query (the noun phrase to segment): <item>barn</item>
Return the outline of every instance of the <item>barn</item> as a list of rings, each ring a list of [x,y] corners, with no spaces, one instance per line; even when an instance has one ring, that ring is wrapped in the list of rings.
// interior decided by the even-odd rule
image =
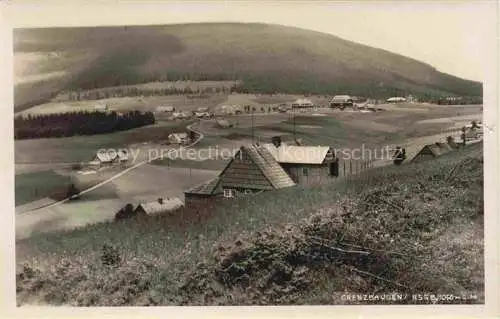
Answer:
[[[411,161],[413,163],[424,161],[430,159],[436,158],[452,151],[453,150],[451,146],[447,143],[445,143],[435,142],[437,143],[425,145],[413,158]]]
[[[310,185],[319,183],[330,180],[331,178],[339,176],[339,167],[338,160],[335,156],[332,148],[328,146],[312,146],[290,145],[277,141],[274,143],[269,143],[263,145],[274,158],[287,173],[294,182],[300,185]]]
[[[183,202],[179,198],[175,197],[176,198],[159,198],[155,201],[144,203],[139,204],[135,210],[135,215],[151,215],[165,213],[174,211],[184,206]]]

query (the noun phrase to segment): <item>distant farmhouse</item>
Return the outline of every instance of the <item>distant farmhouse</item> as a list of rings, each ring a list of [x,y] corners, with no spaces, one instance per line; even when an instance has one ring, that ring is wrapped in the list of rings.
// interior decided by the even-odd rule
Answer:
[[[172,115],[172,119],[188,119],[192,116],[191,115],[184,112],[174,112]]]
[[[189,137],[188,133],[184,132],[180,133],[172,133],[168,135],[168,140],[170,144],[187,144],[189,141]]]
[[[407,101],[408,100],[404,97],[391,97],[386,100],[387,103],[402,103]]]
[[[222,119],[218,119],[217,121],[216,119],[216,123],[217,127],[222,128],[229,128],[233,127],[233,124],[231,123],[227,120]]]
[[[292,103],[292,108],[311,108],[315,106],[313,102],[311,100],[307,99],[298,99]]]
[[[435,144],[429,144],[424,146],[414,157],[410,162],[415,163],[423,161],[430,159],[436,158],[452,151],[453,149],[451,145],[447,143],[436,142]]]
[[[330,106],[332,107],[336,107],[353,106],[354,101],[352,97],[348,95],[337,95],[333,97],[333,98],[330,102]]]
[[[121,163],[126,162],[129,160],[128,153],[127,153],[123,150],[119,150],[116,152],[97,152],[93,158],[89,163],[91,165],[99,166],[106,165],[111,165],[117,163]]]
[[[332,149],[327,146],[310,146],[288,145],[275,140],[273,144],[253,145],[249,147],[242,147],[215,179],[205,182],[185,191],[185,200],[186,206],[201,205],[223,198],[233,198],[256,193],[290,187],[298,184],[303,185],[317,183],[338,176],[338,161],[335,157]]]
[[[155,112],[160,113],[168,113],[176,111],[174,110],[176,109],[172,106],[158,106],[157,108],[156,106]]]
[[[105,104],[99,104],[94,107],[94,109],[97,111],[103,112],[107,112],[109,111],[109,107]]]

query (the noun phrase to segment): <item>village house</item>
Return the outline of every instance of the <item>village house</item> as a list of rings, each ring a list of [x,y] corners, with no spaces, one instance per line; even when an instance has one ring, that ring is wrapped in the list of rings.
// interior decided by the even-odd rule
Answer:
[[[97,152],[90,162],[88,163],[91,165],[99,166],[106,165],[110,165],[117,162],[117,158],[116,153],[108,152]],[[115,154],[115,156],[112,155]]]
[[[175,110],[176,109],[172,106],[157,106],[155,110],[155,112],[159,113],[163,113],[174,112]]]
[[[216,119],[216,123],[217,127],[222,128],[229,128],[233,127],[232,123],[231,123],[227,120],[222,119],[218,119],[217,121]]]
[[[334,155],[333,150],[327,146],[301,146],[298,140],[295,145],[284,144],[279,137],[274,137],[272,143],[241,148],[216,178],[198,185],[184,192],[186,206],[204,205],[225,198],[233,198],[251,194],[294,186],[297,184],[304,185],[314,184],[329,180],[333,177],[339,176],[338,160]]]
[[[354,101],[352,97],[348,95],[335,95],[330,102],[330,106],[332,107],[345,106],[353,106]]]
[[[87,164],[91,165],[96,166],[110,165],[118,163],[123,163],[128,161],[129,159],[128,153],[124,150],[120,150],[116,151],[102,152],[97,152],[90,162]]]
[[[189,142],[189,137],[188,133],[184,132],[180,133],[173,133],[169,134],[168,139],[169,143],[172,144],[185,144]]]
[[[183,202],[179,198],[175,197],[173,198],[159,198],[155,201],[144,203],[139,204],[135,210],[135,215],[150,215],[166,213],[174,211],[184,206]]]
[[[189,190],[185,191],[185,200],[186,206],[192,206],[210,202],[222,198],[234,198],[246,195],[252,194],[294,186],[294,182],[266,148],[260,145],[253,145],[249,147],[242,146],[221,172],[217,178],[196,186]]]
[[[234,157],[219,175],[224,197],[231,198],[246,194],[250,194],[258,192],[279,189],[296,185],[293,181],[266,148],[260,145],[253,145],[249,147],[241,147]]]
[[[391,97],[386,100],[387,103],[399,103],[406,102],[407,100],[406,98],[402,97]]]
[[[290,145],[281,142],[278,138],[272,142],[263,145],[297,185],[307,185],[319,183],[330,180],[333,177],[339,177],[339,164],[338,160],[335,156],[332,148],[328,146],[312,146]]]
[[[313,102],[311,100],[307,99],[297,99],[296,101],[292,103],[292,108],[311,108],[315,106]]]
[[[411,161],[413,163],[424,161],[430,159],[436,158],[452,151],[453,150],[452,146],[451,146],[447,143],[435,142],[437,143],[425,145],[413,158]]]

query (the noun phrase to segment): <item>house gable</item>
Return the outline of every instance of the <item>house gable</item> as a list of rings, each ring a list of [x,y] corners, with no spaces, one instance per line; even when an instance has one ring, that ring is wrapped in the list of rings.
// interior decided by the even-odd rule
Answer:
[[[274,189],[272,184],[250,154],[248,148],[241,148],[234,157],[228,164],[225,169],[221,172],[220,177],[222,188],[252,189],[261,190],[270,190]]]

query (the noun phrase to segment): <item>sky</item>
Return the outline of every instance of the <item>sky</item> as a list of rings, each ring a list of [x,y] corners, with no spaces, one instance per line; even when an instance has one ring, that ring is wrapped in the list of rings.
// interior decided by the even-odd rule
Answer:
[[[487,53],[497,42],[498,28],[496,24],[498,11],[498,2],[494,0],[458,1],[401,1],[397,2],[367,1],[314,1],[310,2],[262,1],[207,1],[203,2],[143,1],[108,1],[98,0],[82,2],[75,0],[69,2],[46,0],[42,2],[19,0],[5,6],[3,13],[12,27],[75,26],[163,24],[198,22],[258,22],[293,26],[332,34],[348,40],[383,49],[410,57],[432,65],[440,71],[471,80],[483,81],[488,64]]]

